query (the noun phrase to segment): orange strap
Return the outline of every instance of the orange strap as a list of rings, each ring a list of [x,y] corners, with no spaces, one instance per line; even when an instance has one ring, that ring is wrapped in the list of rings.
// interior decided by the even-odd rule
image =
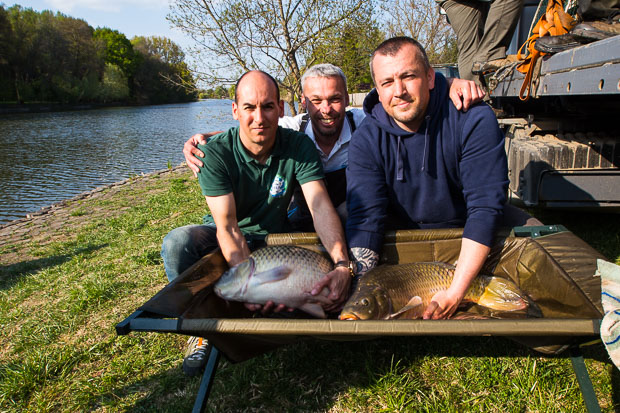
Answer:
[[[547,54],[539,51],[534,48],[535,40],[546,35],[555,36],[567,33],[576,25],[575,19],[570,15],[564,11],[562,0],[549,0],[545,14],[543,14],[535,26],[529,39],[522,45],[517,54],[517,59],[524,61],[518,65],[516,69],[526,75],[520,90],[519,97],[522,101],[526,101],[530,98],[531,84],[534,70],[537,59]],[[525,47],[528,52],[527,57],[521,53]],[[527,90],[527,96],[523,95]]]

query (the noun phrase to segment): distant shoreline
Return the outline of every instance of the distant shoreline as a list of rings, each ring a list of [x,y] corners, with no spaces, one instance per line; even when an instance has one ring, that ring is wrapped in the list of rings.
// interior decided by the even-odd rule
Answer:
[[[112,103],[93,103],[73,104],[51,103],[26,103],[22,104],[10,103],[0,103],[0,115],[10,114],[33,113],[42,113],[55,112],[72,111],[89,110],[116,107],[135,107],[170,104],[181,103],[190,103],[198,100],[183,102],[149,103],[145,104],[129,103],[116,102]]]

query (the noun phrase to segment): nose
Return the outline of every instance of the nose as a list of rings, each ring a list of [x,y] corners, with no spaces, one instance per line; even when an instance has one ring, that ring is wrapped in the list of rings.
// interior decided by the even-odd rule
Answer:
[[[399,79],[395,79],[394,84],[394,95],[397,96],[402,96],[404,93],[404,87],[403,82]]]
[[[254,122],[257,124],[262,124],[263,122],[263,118],[264,116],[263,111],[261,108],[257,108],[254,112]]]
[[[331,107],[329,101],[325,100],[323,101],[322,101],[319,107],[319,109],[322,114],[326,114],[330,112],[331,111]]]

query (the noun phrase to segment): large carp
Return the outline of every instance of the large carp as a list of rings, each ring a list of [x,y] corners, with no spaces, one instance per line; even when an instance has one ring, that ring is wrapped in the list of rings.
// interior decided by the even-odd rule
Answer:
[[[301,247],[286,245],[266,246],[250,254],[249,258],[226,271],[214,286],[214,292],[223,299],[250,303],[263,304],[272,301],[277,304],[284,304],[289,307],[299,309],[317,317],[326,318],[321,302],[325,305],[333,304],[332,300],[328,299],[329,289],[325,288],[316,296],[312,296],[310,292],[316,283],[327,273],[333,269],[333,264],[321,254]]]
[[[360,278],[355,290],[344,306],[339,318],[345,320],[387,319],[400,318],[420,318],[434,295],[439,291],[448,289],[453,279],[455,267],[446,263],[434,262],[424,262],[396,265],[381,265],[369,271]],[[501,278],[478,275],[472,282],[462,302],[472,302],[499,311],[525,310],[529,305],[523,294],[512,281]]]

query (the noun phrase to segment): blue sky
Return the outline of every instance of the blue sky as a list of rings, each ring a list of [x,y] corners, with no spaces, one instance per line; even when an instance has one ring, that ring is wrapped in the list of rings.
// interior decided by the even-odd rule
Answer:
[[[37,11],[47,10],[58,11],[75,18],[81,18],[93,27],[104,26],[117,30],[126,35],[130,39],[137,35],[148,36],[155,35],[168,37],[184,49],[193,44],[191,39],[179,31],[171,29],[166,17],[170,9],[170,0],[24,0],[18,1],[0,0],[7,7],[18,4],[26,8],[31,8]]]

